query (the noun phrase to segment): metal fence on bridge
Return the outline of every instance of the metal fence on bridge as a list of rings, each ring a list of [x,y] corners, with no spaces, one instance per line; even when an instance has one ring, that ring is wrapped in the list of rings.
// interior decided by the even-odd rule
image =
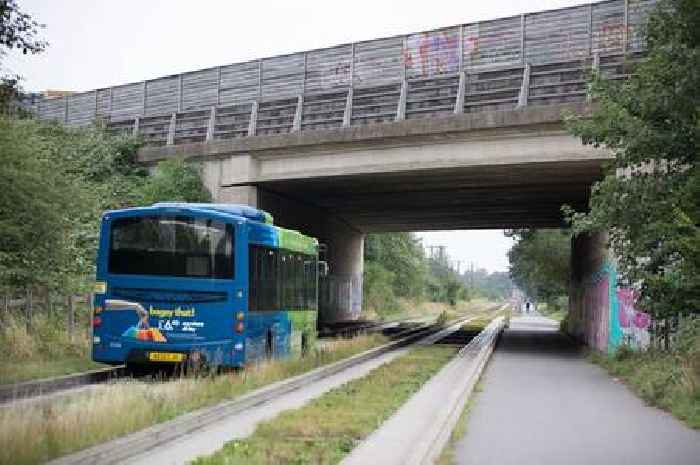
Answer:
[[[206,69],[140,82],[75,94],[63,98],[40,100],[32,108],[40,118],[59,120],[71,125],[86,125],[96,120],[105,120],[111,130],[137,133],[154,146],[342,127],[399,120],[585,100],[585,75],[593,66],[611,78],[626,78],[625,57],[637,57],[644,49],[642,30],[655,0],[612,0],[581,6],[533,13],[399,36],[366,41]]]

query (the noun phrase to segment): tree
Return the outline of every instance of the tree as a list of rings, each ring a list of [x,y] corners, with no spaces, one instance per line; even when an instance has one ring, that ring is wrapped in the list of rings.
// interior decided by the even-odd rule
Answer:
[[[424,295],[426,277],[428,272],[424,253],[419,240],[409,233],[389,233],[385,234],[369,234],[365,241],[365,251],[364,258],[367,263],[378,263],[393,275],[392,288],[395,296],[415,299],[422,299]]]
[[[563,230],[519,230],[507,231],[506,235],[515,239],[515,243],[508,253],[510,265],[510,275],[514,283],[524,292],[532,298],[543,300],[554,306],[559,298],[568,294],[570,270],[571,237],[570,232]]]
[[[99,219],[104,210],[140,204],[144,196],[142,190],[148,183],[148,172],[135,164],[135,156],[139,143],[134,137],[112,136],[100,128],[69,128],[55,123],[6,117],[0,117],[0,162],[3,167],[0,178],[5,190],[0,205],[0,284],[11,287],[42,285],[57,287],[76,288],[93,272],[95,252],[99,233]]]
[[[485,269],[480,268],[475,270],[467,270],[463,275],[463,280],[468,289],[476,295],[482,296],[490,300],[504,300],[511,296],[513,288],[513,284],[508,272],[494,272],[490,273]]]
[[[204,186],[197,166],[186,163],[181,157],[160,162],[157,166],[155,172],[144,186],[142,204],[150,204],[161,201],[206,202],[211,201],[211,196]]]
[[[403,298],[414,302],[426,299],[438,302],[448,302],[454,305],[457,301],[469,298],[469,293],[459,275],[449,265],[449,258],[445,253],[442,257],[427,258],[420,240],[410,233],[387,233],[383,234],[370,234],[366,237],[364,253],[365,265],[363,293],[365,308],[384,313],[391,312],[399,308],[399,299]]]
[[[364,267],[363,292],[363,308],[368,309],[372,309],[382,314],[387,314],[395,312],[400,307],[394,291],[395,275],[380,263],[373,261],[368,261]]]
[[[3,192],[0,196],[0,287],[46,284],[56,281],[69,260],[67,252],[70,240],[72,218],[77,210],[81,195],[80,190],[55,164],[51,156],[51,141],[42,137],[41,127],[29,121],[22,121],[0,117],[0,182]]]
[[[595,75],[590,88],[598,106],[591,118],[569,117],[568,124],[572,133],[581,137],[584,144],[606,147],[614,153],[615,158],[604,179],[593,186],[589,212],[574,212],[569,207],[565,209],[576,233],[595,231],[609,231],[609,243],[617,258],[623,282],[640,290],[640,306],[657,318],[680,313],[697,312],[700,307],[700,189],[700,172],[697,165],[700,146],[700,4],[697,0],[668,0],[660,3],[650,18],[646,35],[648,50],[648,58],[634,67],[632,78],[622,82],[606,81]]]
[[[179,159],[163,161],[156,168],[153,176],[136,162],[136,154],[141,143],[136,137],[111,135],[101,127],[71,128],[56,123],[0,116],[0,183],[4,190],[0,200],[0,287],[45,286],[76,289],[87,282],[93,274],[101,215],[107,210],[151,204],[160,201],[207,201],[211,198],[203,185],[197,168]]]
[[[21,11],[16,0],[0,0],[0,61],[5,56],[8,51],[15,49],[24,54],[37,54],[43,52],[48,45],[46,41],[39,38],[39,31],[46,26],[39,23],[28,14]],[[0,62],[0,114],[7,114],[11,109],[12,105],[19,96],[19,84],[21,77],[5,70]]]
[[[16,0],[0,0],[0,46],[9,49],[18,49],[24,54],[34,54],[42,52],[46,47],[48,43],[38,37],[39,29],[46,27],[34,20],[29,14],[22,12],[19,8]]]

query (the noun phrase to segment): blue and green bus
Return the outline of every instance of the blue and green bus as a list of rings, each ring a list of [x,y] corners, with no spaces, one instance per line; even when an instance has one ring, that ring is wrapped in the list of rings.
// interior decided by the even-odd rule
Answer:
[[[193,363],[227,367],[241,367],[255,360],[303,353],[315,344],[318,307],[319,269],[325,270],[325,263],[318,261],[319,244],[316,239],[273,225],[271,216],[263,211],[243,205],[168,203],[159,203],[152,206],[109,211],[102,218],[97,263],[93,324],[92,359],[102,363],[139,365],[173,363]]]

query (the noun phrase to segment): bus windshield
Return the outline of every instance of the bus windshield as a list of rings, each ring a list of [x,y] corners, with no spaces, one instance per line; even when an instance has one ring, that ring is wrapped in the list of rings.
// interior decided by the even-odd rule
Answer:
[[[221,279],[232,279],[234,274],[233,242],[234,238],[232,225],[211,219],[182,216],[146,216],[140,217],[116,218],[111,225],[109,260],[108,269],[110,273]]]

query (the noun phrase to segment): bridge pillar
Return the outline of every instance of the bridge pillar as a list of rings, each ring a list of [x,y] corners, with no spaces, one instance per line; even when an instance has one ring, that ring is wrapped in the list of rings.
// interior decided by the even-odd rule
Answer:
[[[275,224],[287,228],[297,230],[305,234],[318,238],[325,251],[321,253],[321,259],[328,261],[330,275],[320,280],[319,297],[319,321],[323,323],[357,319],[360,315],[362,304],[364,234],[345,221],[335,215],[331,211],[290,198],[278,193],[269,191],[262,188],[256,188],[257,206],[273,215]]]
[[[263,209],[273,215],[275,225],[290,229],[294,229],[317,238],[324,247],[320,258],[329,264],[329,275],[321,279],[319,285],[319,322],[324,323],[359,319],[362,307],[364,234],[340,218],[321,208],[286,197],[280,194],[256,187],[257,186],[222,186],[217,189],[216,202],[227,203],[245,204]]]
[[[329,266],[329,276],[321,280],[319,320],[324,323],[359,319],[362,307],[364,234],[337,217],[329,216],[324,220],[324,233],[321,240],[326,246],[325,258]]]
[[[589,346],[601,351],[608,351],[609,344],[611,323],[614,319],[617,305],[615,265],[607,247],[607,235],[603,233],[578,235],[572,239],[571,258],[571,269],[569,303],[569,313],[567,331],[574,337]]]
[[[229,186],[219,188],[218,192],[215,196],[215,200],[217,203],[238,204],[248,205],[252,207],[258,207],[258,192],[256,186]]]

